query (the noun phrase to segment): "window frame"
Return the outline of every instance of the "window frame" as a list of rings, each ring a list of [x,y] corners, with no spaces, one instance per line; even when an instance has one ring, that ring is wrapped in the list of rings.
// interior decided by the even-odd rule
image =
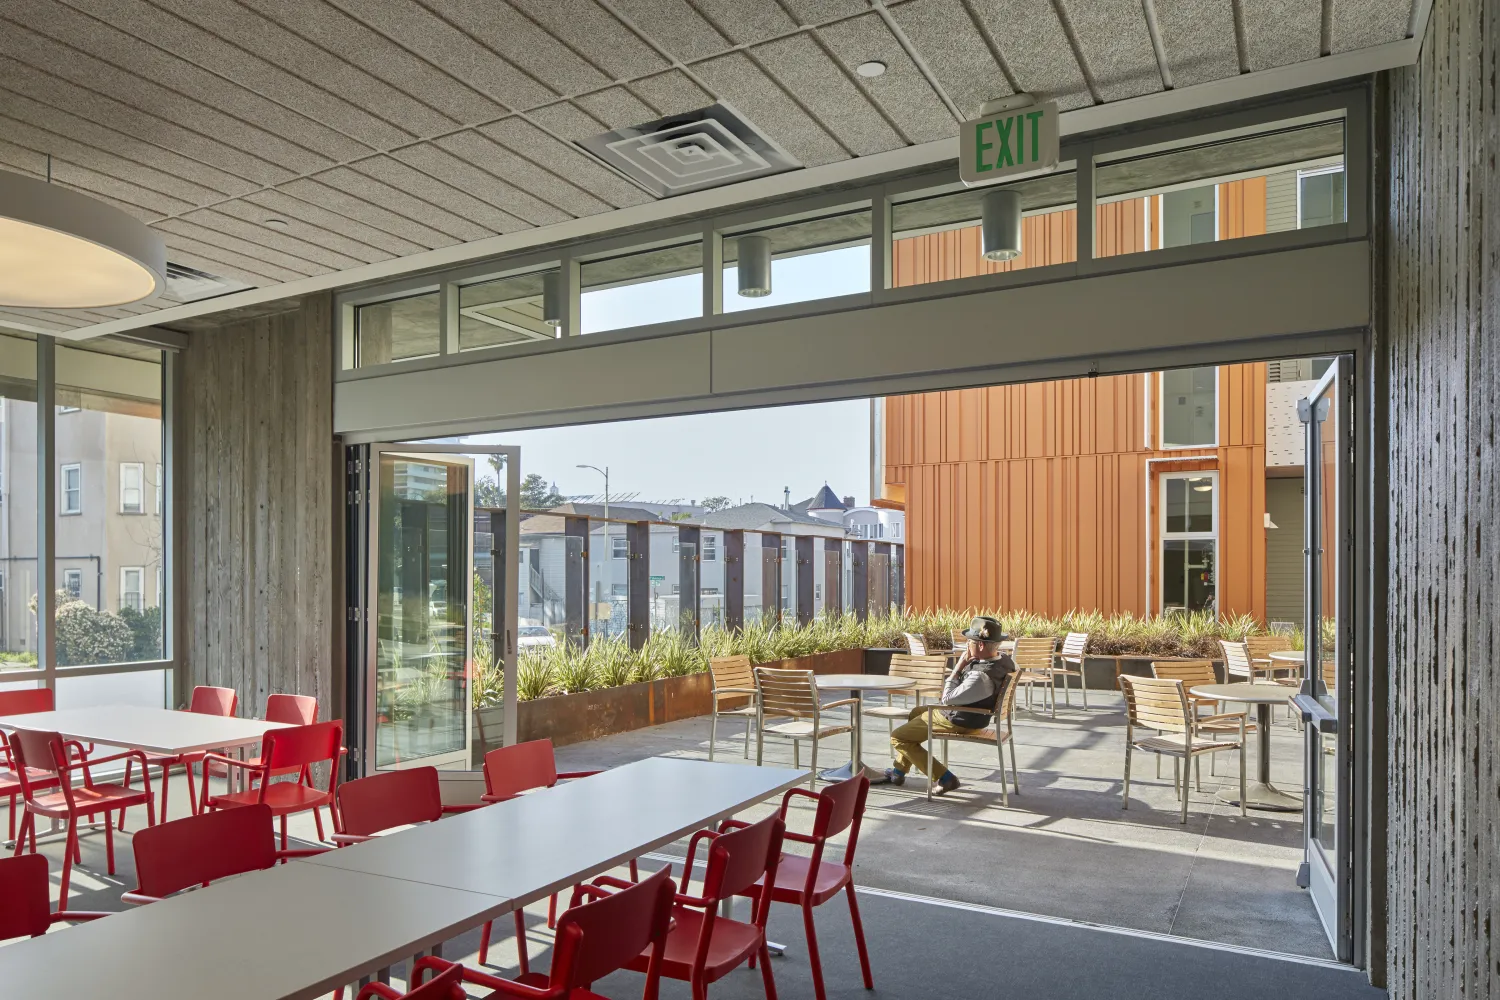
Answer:
[[[59,465],[58,516],[80,516],[83,512],[83,464],[78,462]],[[75,490],[70,491],[67,485],[67,478],[70,471],[77,473],[77,486]],[[76,507],[69,507],[68,498],[70,492],[76,493]]]
[[[1213,367],[1214,373],[1214,403],[1213,408],[1214,434],[1212,442],[1195,444],[1168,444],[1166,440],[1165,421],[1167,396],[1163,379],[1169,370],[1156,371],[1152,379],[1148,379],[1147,405],[1151,400],[1151,388],[1155,388],[1157,407],[1156,420],[1156,451],[1179,451],[1217,449],[1221,442],[1221,421],[1220,406],[1222,395],[1222,366],[1203,366],[1184,369],[1168,369],[1172,371],[1189,371],[1199,368]]]
[[[1157,594],[1158,613],[1164,613],[1166,608],[1165,593],[1167,580],[1165,551],[1167,542],[1188,541],[1212,541],[1214,545],[1215,570],[1212,594],[1215,610],[1219,607],[1220,586],[1219,557],[1220,508],[1222,501],[1220,486],[1220,474],[1218,470],[1198,470],[1200,471],[1161,472],[1158,477],[1158,503],[1156,555],[1159,563]],[[1168,509],[1167,494],[1169,481],[1177,480],[1188,481],[1208,478],[1212,484],[1212,526],[1210,531],[1168,531],[1167,526]]]
[[[146,486],[145,473],[145,463],[139,462],[120,462],[119,467],[119,513],[123,515],[146,515],[145,490]],[[127,503],[126,496],[127,492],[126,475],[127,469],[132,470],[139,477],[134,489],[137,495],[137,501],[133,508]]]
[[[61,590],[65,591],[75,600],[81,600],[81,592],[82,570],[77,568],[65,568],[62,572]],[[78,582],[76,589],[69,582],[74,579]]]

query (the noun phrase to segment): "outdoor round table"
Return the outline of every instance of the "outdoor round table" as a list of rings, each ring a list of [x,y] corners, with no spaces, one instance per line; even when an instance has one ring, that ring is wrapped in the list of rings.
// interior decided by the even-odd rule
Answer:
[[[853,740],[854,750],[851,760],[842,766],[821,772],[820,777],[827,781],[846,780],[854,775],[853,764],[857,760],[871,778],[882,777],[884,772],[863,765],[862,754],[862,718],[863,696],[866,691],[893,691],[913,688],[916,683],[914,679],[875,674],[830,674],[815,676],[816,687],[821,691],[850,691],[856,700],[852,715],[854,728]]]
[[[1268,659],[1273,663],[1273,669],[1296,669],[1300,675],[1305,662],[1305,651],[1289,651],[1273,652],[1268,654]]]
[[[1270,752],[1271,710],[1273,706],[1287,703],[1295,692],[1280,684],[1270,682],[1217,684],[1197,686],[1190,689],[1193,695],[1222,701],[1255,705],[1258,731],[1258,774],[1255,782],[1247,782],[1246,807],[1254,809],[1285,812],[1301,812],[1303,807],[1301,795],[1282,792],[1270,783]],[[1219,792],[1219,798],[1234,805],[1240,804],[1235,789],[1227,788]]]

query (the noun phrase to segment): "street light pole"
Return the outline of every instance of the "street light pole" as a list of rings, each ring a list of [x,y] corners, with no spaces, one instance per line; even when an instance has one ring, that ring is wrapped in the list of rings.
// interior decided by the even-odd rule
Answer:
[[[600,473],[604,478],[604,518],[607,522],[609,518],[609,472],[608,467],[600,468],[594,465],[580,464],[576,466],[581,469],[590,469]]]

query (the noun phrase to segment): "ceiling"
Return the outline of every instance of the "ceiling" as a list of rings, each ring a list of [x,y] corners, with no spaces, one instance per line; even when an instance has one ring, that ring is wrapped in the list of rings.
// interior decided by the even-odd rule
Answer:
[[[1412,0],[677,0],[7,0],[0,8],[0,168],[43,177],[50,154],[52,180],[109,201],[159,231],[172,262],[228,280],[223,289],[275,287],[455,246],[647,205],[654,197],[583,151],[578,142],[607,131],[726,101],[808,169],[951,139],[984,101],[1020,90],[1056,99],[1064,110],[1102,106],[1392,45],[1412,35]],[[165,297],[112,310],[0,310],[0,326],[77,338],[191,313]],[[880,77],[863,78],[854,69],[870,59],[887,64]]]

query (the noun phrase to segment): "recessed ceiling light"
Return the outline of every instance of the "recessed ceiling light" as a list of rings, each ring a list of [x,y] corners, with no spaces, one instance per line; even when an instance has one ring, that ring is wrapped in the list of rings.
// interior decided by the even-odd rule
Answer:
[[[278,218],[270,218],[265,221],[265,225],[270,228],[283,231],[289,229],[289,221]]]
[[[856,71],[861,77],[868,78],[875,78],[880,76],[885,73],[887,66],[884,62],[877,60],[871,60],[858,65]]]

